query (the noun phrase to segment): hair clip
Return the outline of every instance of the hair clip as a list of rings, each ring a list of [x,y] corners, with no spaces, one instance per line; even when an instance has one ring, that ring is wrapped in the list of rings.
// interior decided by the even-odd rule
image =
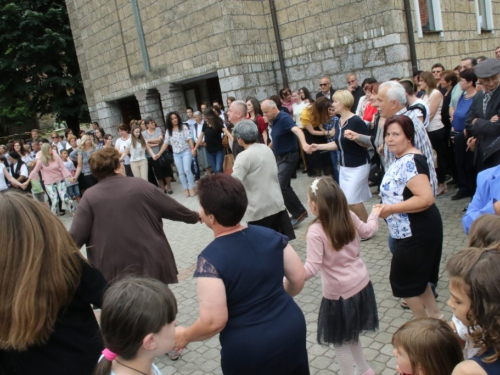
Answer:
[[[318,184],[321,179],[322,178],[316,178],[312,183],[310,187],[311,187],[311,191],[316,195],[316,192],[318,188]]]

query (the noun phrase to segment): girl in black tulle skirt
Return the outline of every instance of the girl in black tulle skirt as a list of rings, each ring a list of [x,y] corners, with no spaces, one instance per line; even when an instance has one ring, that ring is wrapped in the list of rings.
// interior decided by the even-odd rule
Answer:
[[[358,336],[366,331],[378,330],[378,316],[374,291],[365,264],[359,256],[360,250],[360,238],[371,238],[378,229],[378,218],[380,210],[374,208],[366,223],[362,222],[349,208],[345,196],[337,183],[332,178],[320,178],[314,180],[309,189],[308,196],[309,208],[316,218],[309,228],[307,234],[307,260],[305,266],[307,280],[321,271],[323,295],[319,313],[317,339],[320,344],[334,344],[336,357],[342,375],[352,375],[356,365],[356,374],[373,375],[373,371],[365,360],[362,347]]]

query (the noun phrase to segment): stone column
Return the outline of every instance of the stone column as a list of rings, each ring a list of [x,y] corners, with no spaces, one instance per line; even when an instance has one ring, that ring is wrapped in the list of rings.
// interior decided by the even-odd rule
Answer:
[[[185,99],[183,90],[181,86],[175,86],[170,84],[166,84],[157,87],[158,92],[160,93],[161,103],[165,116],[172,111],[176,111],[180,113],[182,118],[185,119],[186,107]]]
[[[117,133],[117,127],[122,121],[121,111],[119,106],[117,102],[113,101],[111,102],[102,102],[98,103],[93,107],[89,108],[92,120],[93,121],[97,121],[101,127],[105,130],[106,133],[109,133],[116,137]]]
[[[145,119],[149,117],[153,118],[156,122],[158,126],[164,127],[164,121],[160,98],[159,92],[155,89],[150,89],[135,93],[139,106],[141,114],[141,119]]]

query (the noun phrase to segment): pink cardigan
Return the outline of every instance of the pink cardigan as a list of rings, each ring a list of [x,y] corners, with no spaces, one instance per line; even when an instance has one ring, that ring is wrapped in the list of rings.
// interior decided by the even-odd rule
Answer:
[[[360,250],[360,237],[367,238],[373,236],[378,230],[378,215],[370,215],[366,223],[362,222],[352,211],[351,216],[357,231],[355,239],[344,247],[339,251],[332,249],[320,222],[316,222],[309,227],[307,234],[307,260],[304,266],[306,273],[306,279],[309,279],[321,271],[322,279],[322,289],[324,297],[331,300],[337,300],[341,297],[347,299],[359,293],[369,283],[369,275],[366,267],[363,261],[359,256]]]
[[[58,154],[54,154],[54,161],[49,162],[48,166],[43,165],[42,160],[38,160],[32,172],[30,173],[29,178],[37,180],[39,179],[38,172],[41,171],[43,182],[46,184],[52,184],[71,177],[71,175],[64,165],[62,160]]]

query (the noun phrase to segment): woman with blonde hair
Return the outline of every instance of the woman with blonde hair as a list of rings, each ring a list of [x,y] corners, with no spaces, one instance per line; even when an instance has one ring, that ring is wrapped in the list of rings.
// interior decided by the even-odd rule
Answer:
[[[0,300],[0,374],[33,374],[41,372],[56,375],[70,374],[85,375],[92,373],[103,346],[98,324],[95,318],[91,305],[100,306],[106,283],[102,275],[83,258],[61,221],[55,217],[42,205],[28,195],[11,191],[0,194],[0,212],[8,218],[0,227]]]
[[[23,184],[23,188],[27,187],[32,179],[37,180],[39,179],[39,172],[41,172],[42,178],[45,184],[47,194],[48,194],[52,202],[51,207],[52,213],[62,215],[65,213],[59,212],[58,214],[58,198],[60,197],[61,201],[64,201],[68,209],[72,212],[74,211],[74,206],[72,201],[66,193],[66,184],[65,179],[70,179],[71,175],[64,165],[64,164],[61,158],[55,151],[51,150],[51,145],[48,143],[44,143],[41,148],[40,158],[37,162],[33,170],[30,174],[28,179]]]
[[[78,180],[82,196],[86,190],[93,186],[97,183],[97,179],[93,176],[90,169],[89,162],[90,157],[93,153],[97,151],[97,147],[94,143],[92,135],[85,135],[81,138],[81,142],[79,148],[70,155],[70,158],[73,158],[74,154],[77,153],[77,169],[73,178],[73,182]]]
[[[371,192],[368,184],[368,180],[370,168],[369,161],[369,155],[366,148],[347,137],[347,130],[363,135],[368,135],[368,129],[365,123],[360,117],[355,115],[351,110],[354,103],[354,96],[347,90],[337,90],[333,96],[333,108],[336,114],[340,116],[340,131],[335,133],[333,142],[322,144],[313,144],[313,150],[340,150],[339,161],[340,166],[339,177],[339,184],[345,195],[351,210],[365,223],[369,216],[363,203],[371,197]]]

